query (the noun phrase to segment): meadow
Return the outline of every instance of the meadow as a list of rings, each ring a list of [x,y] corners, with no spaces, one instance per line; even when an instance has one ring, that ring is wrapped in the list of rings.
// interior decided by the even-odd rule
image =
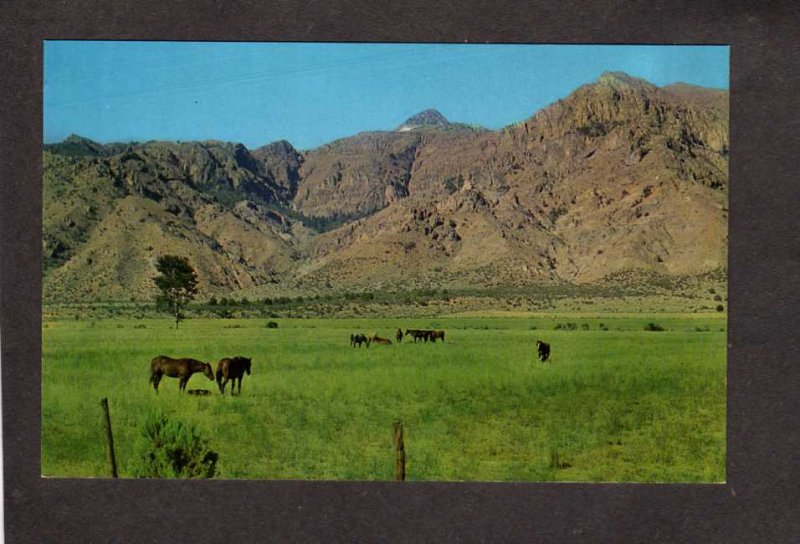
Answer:
[[[217,478],[348,480],[391,480],[394,476],[393,421],[404,421],[408,480],[470,481],[717,482],[725,481],[726,323],[723,314],[589,315],[576,313],[515,316],[359,319],[188,319],[176,331],[170,319],[45,320],[43,328],[42,399],[42,475],[53,477],[108,477],[100,398],[109,398],[120,477],[131,477],[133,446],[141,419],[157,407],[172,418],[196,425],[219,455]],[[157,395],[148,384],[150,359],[158,354],[193,357],[214,364],[222,357],[240,355],[253,358],[253,374],[244,378],[241,396],[219,396],[216,385],[197,373],[187,387],[211,390],[211,397],[179,395],[177,379],[164,378]],[[446,343],[414,344],[409,337],[397,345],[393,334],[398,327],[445,329]],[[376,333],[392,339],[393,345],[350,348],[349,337],[352,332]],[[552,359],[543,365],[534,357],[537,338],[552,344]],[[662,331],[645,330],[648,323],[656,323]]]

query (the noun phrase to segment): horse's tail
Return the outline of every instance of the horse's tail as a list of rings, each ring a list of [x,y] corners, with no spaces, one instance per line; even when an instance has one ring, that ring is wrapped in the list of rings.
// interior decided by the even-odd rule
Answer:
[[[221,385],[222,380],[223,376],[222,368],[221,367],[216,370],[216,382],[219,384],[217,385]]]

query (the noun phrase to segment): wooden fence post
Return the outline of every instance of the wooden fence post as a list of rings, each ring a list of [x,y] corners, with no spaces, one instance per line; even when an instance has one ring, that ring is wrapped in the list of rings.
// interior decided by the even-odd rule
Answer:
[[[395,470],[395,481],[404,481],[406,473],[405,470],[405,455],[403,431],[403,422],[397,419],[394,423],[394,430],[393,441],[396,453]]]
[[[104,425],[107,442],[107,448],[108,458],[111,470],[111,474],[114,479],[118,477],[114,448],[112,430],[108,402],[107,398],[101,398],[101,405],[104,411]]]

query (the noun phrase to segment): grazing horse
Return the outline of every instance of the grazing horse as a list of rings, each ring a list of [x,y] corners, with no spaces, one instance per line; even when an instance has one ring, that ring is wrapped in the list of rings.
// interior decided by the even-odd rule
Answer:
[[[432,342],[435,342],[437,338],[442,340],[443,343],[445,340],[445,331],[441,330],[436,330],[434,331],[429,331],[430,333],[430,338]]]
[[[366,344],[367,349],[370,343],[370,339],[366,335],[358,333],[360,334],[351,334],[351,347],[361,347],[361,344]]]
[[[184,391],[189,378],[196,372],[202,372],[209,380],[213,381],[214,377],[211,365],[194,359],[188,358],[174,359],[170,357],[161,355],[156,357],[151,360],[151,373],[150,382],[153,386],[156,392],[158,392],[158,386],[163,376],[179,378],[179,391]]]
[[[233,395],[238,378],[238,393],[241,394],[241,384],[244,373],[251,374],[251,359],[238,356],[231,358],[223,358],[218,363],[216,373],[216,380],[219,387],[220,393],[224,395],[224,390],[227,383],[231,381],[231,395]]]
[[[536,344],[539,358],[541,362],[545,362],[549,358],[550,354],[550,345],[547,343],[540,341],[542,340],[537,340]]]
[[[410,335],[414,338],[414,342],[417,343],[421,339],[425,341],[428,341],[427,331],[421,330],[411,329],[407,329],[405,332],[406,335]]]
[[[376,335],[372,335],[369,340],[373,343],[387,345],[391,345],[392,343],[389,339],[383,338]]]
[[[396,339],[396,341],[398,344],[402,342],[403,337],[403,333],[401,329],[398,328],[395,335]]]

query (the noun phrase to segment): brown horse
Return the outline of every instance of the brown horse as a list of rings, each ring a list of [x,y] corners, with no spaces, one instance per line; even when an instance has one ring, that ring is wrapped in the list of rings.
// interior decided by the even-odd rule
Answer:
[[[414,329],[408,329],[405,331],[405,335],[411,335],[416,343],[420,340],[427,341],[427,331]]]
[[[441,330],[435,330],[433,331],[429,331],[431,341],[435,343],[436,339],[441,339],[443,343],[445,340],[445,331]]]
[[[238,378],[238,393],[241,394],[241,384],[244,373],[251,374],[251,359],[238,356],[231,358],[223,358],[218,363],[216,373],[216,380],[219,387],[220,393],[224,395],[224,390],[227,383],[231,380],[231,395],[233,395],[237,380]]]
[[[388,345],[392,344],[392,342],[388,339],[380,337],[376,335],[374,335],[369,338],[372,343]]]
[[[213,371],[210,364],[204,362],[189,358],[174,359],[170,357],[161,355],[156,357],[151,360],[151,375],[150,382],[153,386],[156,392],[158,392],[158,386],[163,376],[179,378],[179,391],[184,391],[189,378],[196,372],[202,372],[209,380],[214,381]]]

